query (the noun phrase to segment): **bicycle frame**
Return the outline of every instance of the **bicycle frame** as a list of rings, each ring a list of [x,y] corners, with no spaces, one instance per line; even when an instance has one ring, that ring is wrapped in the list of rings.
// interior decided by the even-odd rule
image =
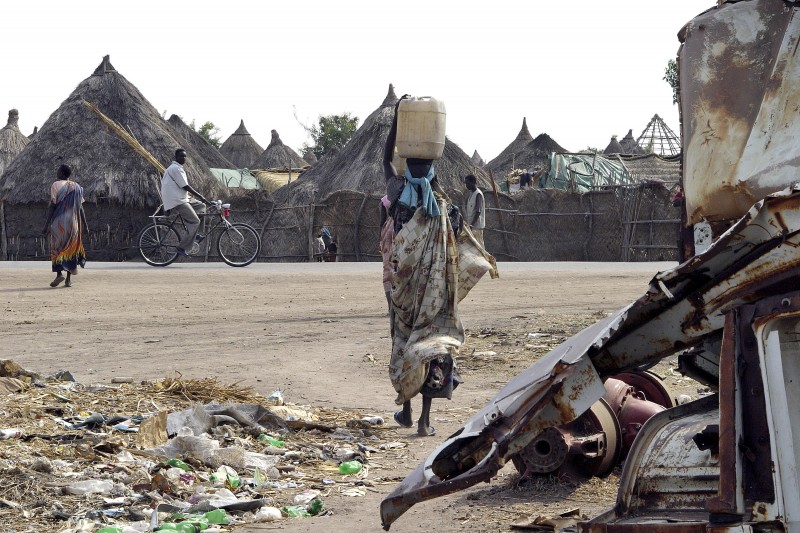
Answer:
[[[197,214],[201,221],[201,227],[207,235],[219,230],[225,230],[232,229],[241,235],[239,231],[234,228],[232,224],[225,215],[229,208],[220,208],[210,213],[206,212]],[[180,214],[172,215],[165,214],[162,203],[149,217],[154,225],[157,237],[162,238],[158,234],[160,226],[155,222],[160,222],[166,225],[166,232],[174,228],[180,236],[180,232],[174,225],[179,222],[184,234],[188,231],[185,221]],[[218,217],[218,219],[210,229],[206,229],[208,217]],[[210,244],[211,239],[206,239],[205,244],[207,250]]]

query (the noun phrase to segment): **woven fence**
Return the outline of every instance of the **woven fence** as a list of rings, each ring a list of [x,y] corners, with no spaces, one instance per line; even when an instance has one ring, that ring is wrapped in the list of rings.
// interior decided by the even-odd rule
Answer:
[[[663,185],[643,183],[635,186],[615,187],[583,193],[570,192],[552,189],[531,189],[511,196],[490,191],[484,193],[487,209],[485,239],[487,249],[499,259],[523,261],[660,261],[677,259],[677,236],[680,213],[670,202],[670,193]],[[352,191],[337,191],[321,200],[294,206],[277,204],[268,198],[237,198],[232,207],[232,221],[247,223],[254,227],[263,241],[258,261],[298,262],[314,260],[315,238],[326,225],[338,244],[338,261],[379,261],[379,196]],[[136,245],[139,232],[149,221],[147,211],[130,211],[114,205],[87,205],[87,215],[92,233],[85,243],[89,259],[97,261],[139,260]],[[13,260],[48,259],[47,242],[38,234],[46,206],[6,206],[0,212],[0,234],[5,258]],[[219,261],[212,239],[210,248],[197,261]],[[461,207],[463,197],[455,197],[450,200]]]

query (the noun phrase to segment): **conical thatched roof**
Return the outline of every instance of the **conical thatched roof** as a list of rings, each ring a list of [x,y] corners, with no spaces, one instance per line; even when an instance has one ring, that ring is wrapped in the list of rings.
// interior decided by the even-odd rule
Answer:
[[[252,165],[264,150],[253,138],[246,128],[242,119],[240,125],[234,133],[224,142],[220,148],[222,155],[230,161],[235,164],[237,168],[254,168]]]
[[[478,150],[475,150],[470,160],[473,165],[479,167],[483,167],[485,164],[484,160],[481,157],[477,151]]]
[[[637,142],[634,138],[632,134],[632,129],[630,129],[626,135],[620,142],[625,154],[638,155],[643,155],[647,153]]]
[[[33,131],[28,137],[29,140],[34,138],[38,131],[38,126],[34,126],[34,130]]]
[[[382,104],[366,119],[347,144],[335,156],[322,158],[315,166],[303,173],[297,181],[278,190],[274,196],[277,201],[285,201],[296,204],[306,203],[312,198],[320,200],[332,192],[342,190],[352,190],[369,194],[384,195],[386,191],[383,163],[385,143],[393,120],[397,98],[391,84],[388,93]],[[475,174],[479,185],[484,189],[491,186],[486,173],[472,165],[468,155],[450,140],[446,139],[443,157],[435,163],[436,172],[440,186],[449,194],[455,192],[459,198],[464,192],[463,177],[470,173]]]
[[[12,203],[48,202],[50,189],[59,163],[72,165],[74,178],[83,186],[87,200],[117,203],[127,207],[151,207],[159,204],[160,172],[101,121],[97,114],[84,104],[85,100],[97,106],[99,110],[129,131],[149,153],[166,167],[173,158],[175,149],[183,143],[177,134],[133,84],[117,72],[106,55],[96,71],[81,83],[46,121],[28,147],[12,163],[0,179],[0,196]],[[210,197],[218,191],[217,182],[203,161],[190,161],[185,165],[192,186]]]
[[[315,165],[318,161],[318,160],[316,156],[313,152],[312,150],[307,150],[305,154],[303,155],[303,159],[310,165]]]
[[[262,169],[279,168],[302,168],[308,165],[306,161],[296,152],[282,142],[277,131],[273,129],[271,132],[271,142],[252,164],[252,168]]]
[[[524,118],[522,128],[514,141],[495,158],[484,166],[486,170],[491,170],[496,179],[500,179],[513,169],[531,169],[538,165],[547,171],[549,168],[550,152],[566,152],[567,150],[562,147],[547,134],[543,132],[534,139],[529,132]]]
[[[30,141],[20,130],[18,126],[19,113],[15,108],[9,111],[7,125],[0,130],[0,175],[2,175],[6,167],[20,154]]]
[[[623,154],[625,153],[624,149],[617,139],[617,135],[613,135],[608,145],[602,153],[606,155],[617,154]]]
[[[186,150],[188,161],[198,157],[202,158],[210,168],[234,169],[237,167],[222,155],[219,150],[210,144],[194,130],[189,126],[177,115],[173,114],[169,118],[168,122],[178,134],[183,142],[181,146]]]

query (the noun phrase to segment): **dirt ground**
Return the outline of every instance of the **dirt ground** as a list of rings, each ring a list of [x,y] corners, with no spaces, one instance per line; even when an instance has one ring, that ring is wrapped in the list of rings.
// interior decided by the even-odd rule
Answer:
[[[177,374],[189,378],[214,377],[225,383],[239,382],[265,395],[281,389],[287,402],[350,410],[392,420],[394,394],[387,373],[390,346],[386,308],[378,263],[255,264],[241,270],[225,266],[178,263],[162,269],[139,264],[89,264],[70,287],[49,288],[49,263],[0,263],[0,359],[12,359],[27,369],[47,375],[66,368],[81,383],[109,383],[115,376],[147,381]],[[516,374],[571,335],[643,294],[652,276],[672,263],[605,264],[581,263],[500,263],[500,280],[483,279],[461,305],[461,317],[469,335],[460,362],[465,383],[456,390],[452,401],[434,401],[431,420],[439,435],[425,438],[389,424],[382,435],[407,444],[405,453],[383,458],[376,456],[369,475],[374,485],[361,498],[329,494],[324,501],[332,515],[239,527],[234,531],[381,531],[378,505],[397,483]],[[509,464],[493,482],[415,506],[392,526],[392,531],[507,531],[515,518],[533,514],[552,514],[576,508],[589,516],[613,504],[618,473],[577,486],[550,479],[518,486],[516,471]],[[672,393],[696,396],[698,386],[673,372],[674,361],[665,361],[656,368]],[[532,345],[528,333],[547,333]]]

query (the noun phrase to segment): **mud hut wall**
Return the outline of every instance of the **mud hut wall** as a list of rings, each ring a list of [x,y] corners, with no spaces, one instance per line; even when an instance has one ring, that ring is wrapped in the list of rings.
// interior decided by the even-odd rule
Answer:
[[[91,231],[88,236],[84,235],[84,247],[89,261],[122,261],[138,258],[137,244],[139,232],[149,221],[148,217],[153,210],[128,208],[115,204],[94,204],[86,203],[85,208],[88,225]],[[49,238],[41,235],[48,207],[43,201],[29,204],[5,204],[6,244],[6,260],[49,260]]]

